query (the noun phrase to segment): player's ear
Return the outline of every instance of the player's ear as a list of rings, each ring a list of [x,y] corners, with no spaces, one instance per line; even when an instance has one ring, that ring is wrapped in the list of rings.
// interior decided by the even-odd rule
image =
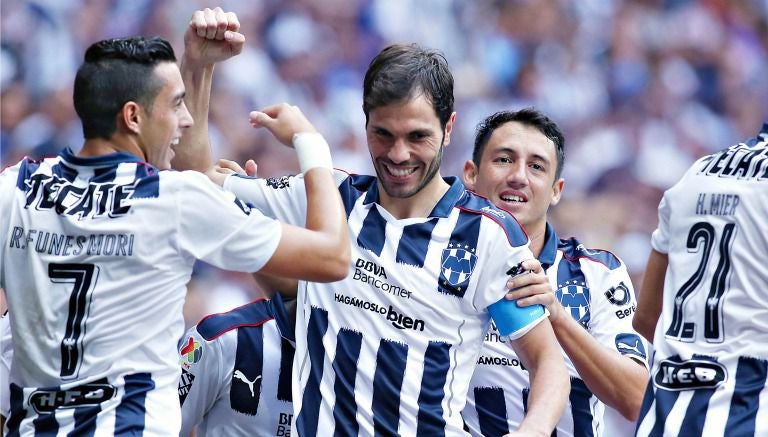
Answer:
[[[552,199],[550,203],[551,206],[557,205],[561,198],[562,192],[564,188],[564,179],[560,178],[553,184],[553,188]]]
[[[444,138],[443,145],[446,146],[450,143],[450,136],[455,122],[456,112],[453,112],[449,118],[449,119],[446,124],[443,132]]]
[[[477,168],[475,164],[472,160],[467,160],[464,165],[463,170],[462,179],[465,186],[470,190],[474,191],[477,175]]]
[[[119,122],[125,126],[130,131],[136,134],[140,133],[140,126],[143,116],[142,110],[140,105],[133,101],[128,101],[123,106],[118,114]]]

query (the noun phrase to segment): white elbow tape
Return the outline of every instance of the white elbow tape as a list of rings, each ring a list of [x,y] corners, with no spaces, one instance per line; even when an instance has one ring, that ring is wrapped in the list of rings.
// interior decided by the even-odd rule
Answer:
[[[310,170],[317,167],[325,168],[332,170],[333,168],[329,145],[320,133],[312,132],[301,132],[293,135],[292,142],[298,157],[301,172],[305,173]]]

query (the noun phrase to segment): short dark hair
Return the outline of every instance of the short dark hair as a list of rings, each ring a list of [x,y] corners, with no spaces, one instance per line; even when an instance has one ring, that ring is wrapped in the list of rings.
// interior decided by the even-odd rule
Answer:
[[[444,56],[439,52],[416,45],[394,44],[383,49],[371,62],[365,75],[363,87],[363,108],[367,126],[371,110],[394,103],[402,102],[415,97],[421,92],[431,103],[443,129],[447,125],[453,110],[454,105],[453,84],[454,80]]]
[[[472,160],[479,167],[483,152],[491,136],[496,129],[509,122],[518,122],[525,125],[534,127],[550,140],[554,143],[556,153],[557,163],[555,175],[555,180],[559,180],[565,160],[565,154],[564,150],[565,142],[564,136],[557,124],[541,112],[533,108],[526,108],[518,111],[500,111],[486,118],[478,124],[476,131]]]
[[[175,62],[176,58],[172,47],[166,40],[159,38],[130,37],[102,40],[91,45],[85,53],[84,60],[76,74],[73,97],[75,109],[81,120],[85,139],[100,138],[109,139],[116,131],[116,116],[126,102],[134,101],[150,112],[155,98],[162,88],[162,82],[154,73],[154,67],[163,62]]]

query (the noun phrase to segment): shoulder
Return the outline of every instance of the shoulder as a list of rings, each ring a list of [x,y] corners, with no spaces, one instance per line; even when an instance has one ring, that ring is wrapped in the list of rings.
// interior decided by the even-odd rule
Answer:
[[[612,270],[619,268],[623,264],[621,259],[608,250],[588,248],[574,236],[569,238],[561,238],[558,244],[558,248],[563,254],[564,259],[571,262],[576,262],[580,260],[585,260],[605,266],[607,269]]]
[[[275,318],[266,299],[260,299],[227,312],[208,315],[197,324],[196,330],[201,337],[207,341],[212,341],[233,330],[241,328],[259,328],[265,323]]]
[[[497,225],[505,234],[509,243],[513,246],[520,246],[526,244],[529,240],[528,235],[516,219],[508,212],[495,206],[486,198],[468,190],[457,202],[455,207],[466,213],[473,214],[484,217]]]

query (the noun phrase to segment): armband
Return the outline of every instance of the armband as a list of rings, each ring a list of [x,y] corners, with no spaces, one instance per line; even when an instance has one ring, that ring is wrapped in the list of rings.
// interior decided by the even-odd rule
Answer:
[[[325,168],[332,170],[333,168],[329,145],[320,133],[312,132],[303,132],[295,134],[292,139],[292,143],[296,151],[298,158],[301,172],[305,173],[310,170],[317,167]]]
[[[543,305],[534,305],[523,307],[518,306],[516,301],[503,299],[487,307],[491,316],[494,321],[503,341],[513,340],[518,338],[525,334],[547,316],[548,312]]]

